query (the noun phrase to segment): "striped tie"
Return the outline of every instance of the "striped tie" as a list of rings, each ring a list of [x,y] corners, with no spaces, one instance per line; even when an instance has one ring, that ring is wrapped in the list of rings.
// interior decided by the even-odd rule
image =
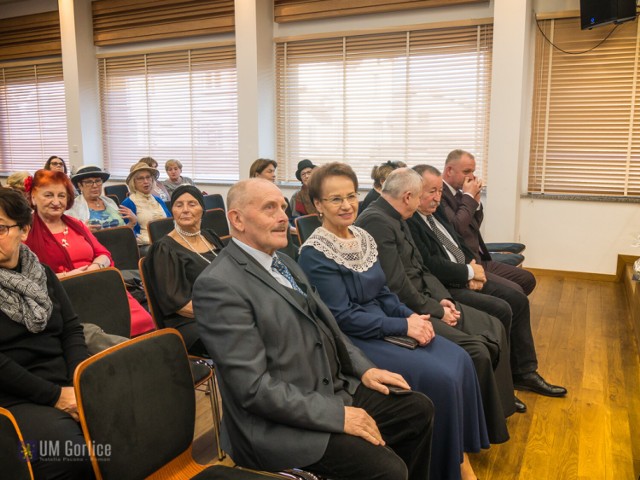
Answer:
[[[465,264],[465,257],[463,251],[440,230],[435,223],[432,215],[425,216],[431,228],[440,242],[456,259],[457,263],[461,264]]]

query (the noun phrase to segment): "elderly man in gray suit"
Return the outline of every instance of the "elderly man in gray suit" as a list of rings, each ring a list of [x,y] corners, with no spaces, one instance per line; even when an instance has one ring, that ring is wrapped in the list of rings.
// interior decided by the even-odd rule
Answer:
[[[276,251],[286,246],[288,222],[284,197],[274,184],[262,179],[251,179],[240,182],[231,188],[227,196],[228,217],[233,239],[196,281],[193,296],[194,309],[201,337],[217,367],[225,412],[222,423],[222,443],[235,462],[243,466],[273,471],[297,467],[331,478],[404,479],[428,479],[434,404],[425,396],[412,391],[401,376],[375,367],[341,332],[330,312],[295,262]]]

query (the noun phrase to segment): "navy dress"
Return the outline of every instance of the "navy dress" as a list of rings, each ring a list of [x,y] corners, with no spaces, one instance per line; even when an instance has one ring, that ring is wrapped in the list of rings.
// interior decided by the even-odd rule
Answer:
[[[340,327],[359,348],[379,367],[401,374],[414,389],[427,395],[435,405],[434,437],[432,446],[431,479],[459,479],[463,452],[477,452],[482,448],[489,448],[489,443],[479,386],[471,358],[463,349],[442,337],[435,337],[428,345],[411,350],[386,342],[382,338],[388,335],[407,335],[407,318],[414,313],[407,307],[388,289],[383,271],[378,260],[365,272],[357,272],[337,263],[313,247],[303,246],[299,262],[312,284],[317,288],[322,299],[331,310]]]

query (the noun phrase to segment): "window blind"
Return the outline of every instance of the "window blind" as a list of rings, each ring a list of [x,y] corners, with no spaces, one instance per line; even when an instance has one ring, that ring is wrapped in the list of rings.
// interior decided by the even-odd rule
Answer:
[[[103,131],[104,165],[116,176],[126,177],[131,166],[142,156],[151,156],[158,161],[162,175],[165,176],[163,166],[167,159],[179,159],[183,165],[183,173],[197,181],[236,181],[239,177],[237,116],[237,89],[234,45],[106,58],[101,58],[99,62],[100,92]]]
[[[594,50],[578,55],[565,54],[553,48],[538,31],[536,42],[534,93],[528,188],[531,193],[631,196],[640,195],[640,110],[637,106],[640,84],[638,80],[639,50],[638,29],[640,25],[637,21],[620,25],[607,41]],[[613,27],[581,31],[579,18],[542,20],[539,25],[553,43],[570,52],[578,52],[590,49],[606,36]]]
[[[58,155],[68,161],[68,149],[64,85],[62,71],[62,64],[59,60],[52,63],[44,63],[33,65],[11,66],[0,66],[0,134],[1,170],[5,174],[21,170],[26,170],[32,173],[43,167],[50,155]]]
[[[371,184],[370,172],[373,165],[389,160],[402,160],[411,165],[427,163],[441,168],[448,152],[457,147],[475,152],[479,175],[487,177],[487,144],[489,113],[492,34],[492,25],[469,26],[308,40],[278,42],[276,46],[277,116],[277,151],[279,180],[297,182],[294,175],[298,161],[307,157],[317,163],[336,161],[348,162],[354,169],[362,183]]]

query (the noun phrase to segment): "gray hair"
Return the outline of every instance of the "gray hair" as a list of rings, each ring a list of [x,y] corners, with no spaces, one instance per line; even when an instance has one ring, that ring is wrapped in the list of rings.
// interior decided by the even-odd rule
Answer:
[[[453,162],[460,160],[460,158],[464,155],[468,155],[471,159],[475,160],[475,159],[474,155],[469,152],[466,151],[461,149],[455,149],[450,152],[447,157],[445,161],[445,166]]]
[[[409,168],[404,167],[393,171],[388,175],[382,187],[382,193],[386,194],[392,198],[397,199],[401,197],[406,192],[416,192],[422,190],[422,178],[417,172]]]
[[[433,175],[438,177],[441,176],[441,173],[437,168],[430,165],[424,164],[420,164],[413,167],[413,170],[417,172],[421,177],[423,176],[425,172],[428,172]]]

